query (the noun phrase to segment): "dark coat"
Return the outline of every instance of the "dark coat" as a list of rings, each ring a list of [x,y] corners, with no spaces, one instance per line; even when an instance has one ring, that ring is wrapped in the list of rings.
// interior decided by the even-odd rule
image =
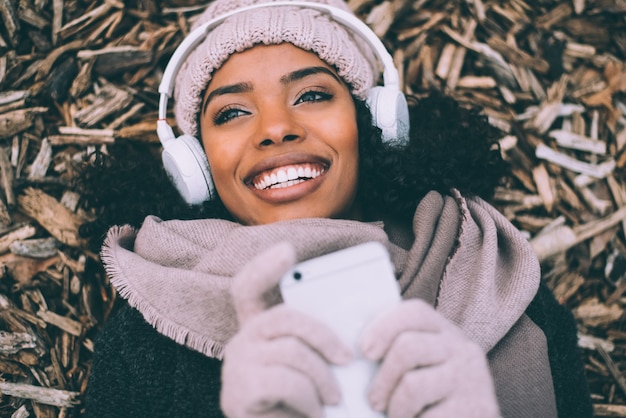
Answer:
[[[124,305],[105,326],[96,341],[91,374],[85,400],[87,417],[223,417],[219,404],[221,362],[191,350],[160,334],[145,321],[140,313],[128,305]],[[577,333],[574,318],[568,310],[559,305],[548,288],[543,283],[526,313],[541,329],[547,337],[550,363],[559,417],[564,418],[586,418],[594,416],[580,352],[577,346]]]

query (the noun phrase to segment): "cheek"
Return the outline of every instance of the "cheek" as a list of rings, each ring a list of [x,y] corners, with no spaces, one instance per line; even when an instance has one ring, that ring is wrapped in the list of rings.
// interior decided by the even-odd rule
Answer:
[[[217,138],[213,138],[209,139],[203,138],[203,147],[208,159],[213,181],[218,192],[221,196],[220,190],[224,190],[228,188],[230,183],[228,179],[234,179],[236,170],[239,162],[239,149],[231,142],[225,141],[221,141]]]
[[[342,139],[338,143],[338,152],[346,157],[344,163],[347,163],[352,170],[356,173],[358,166],[359,152],[358,129],[355,120],[344,120],[343,123],[337,124],[336,123],[335,128],[339,134],[338,137]]]
[[[356,124],[353,120],[352,122],[335,125],[335,129],[339,129],[340,134],[338,137],[336,152],[341,156],[343,192],[347,196],[354,197],[358,184],[359,156],[358,131]]]

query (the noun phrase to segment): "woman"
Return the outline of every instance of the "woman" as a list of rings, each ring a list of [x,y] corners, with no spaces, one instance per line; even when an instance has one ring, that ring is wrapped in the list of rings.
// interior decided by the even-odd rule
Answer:
[[[97,342],[86,402],[89,416],[323,416],[324,406],[341,403],[341,394],[330,366],[349,363],[355,354],[324,325],[277,302],[277,279],[295,262],[368,241],[381,241],[391,253],[404,301],[366,326],[358,346],[365,356],[381,363],[366,395],[371,407],[391,417],[418,416],[525,417],[592,416],[576,345],[575,324],[540,283],[538,263],[521,234],[479,196],[489,194],[502,170],[497,150],[491,150],[486,120],[442,97],[426,99],[412,109],[410,144],[384,143],[364,100],[378,76],[372,53],[345,28],[319,11],[290,7],[269,7],[235,15],[214,28],[187,59],[176,78],[176,118],[180,130],[201,140],[217,195],[200,207],[169,210],[146,202],[134,205],[163,218],[200,218],[168,221],[148,216],[138,230],[129,227],[111,228],[101,254],[112,283],[128,302],[106,326]],[[212,3],[196,24],[252,2],[219,0]],[[142,192],[156,200],[172,194],[151,195],[154,189],[168,188],[162,181]],[[328,4],[348,10],[340,0],[327,0]],[[132,207],[115,200],[120,212]]]

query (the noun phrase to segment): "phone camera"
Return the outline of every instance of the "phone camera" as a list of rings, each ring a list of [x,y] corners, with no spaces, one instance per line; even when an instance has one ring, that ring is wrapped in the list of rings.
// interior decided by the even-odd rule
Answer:
[[[293,274],[293,276],[294,280],[298,281],[302,278],[302,274],[300,272],[296,271]]]

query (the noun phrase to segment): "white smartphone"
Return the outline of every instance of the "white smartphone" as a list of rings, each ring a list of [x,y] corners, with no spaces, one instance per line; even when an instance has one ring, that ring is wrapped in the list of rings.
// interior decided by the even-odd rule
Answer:
[[[389,255],[385,247],[379,242],[369,242],[298,263],[283,276],[280,282],[281,293],[285,303],[324,322],[355,351],[356,357],[352,362],[344,366],[332,367],[342,389],[342,403],[337,406],[326,406],[325,411],[326,418],[379,418],[385,416],[372,410],[367,399],[367,388],[378,365],[364,358],[360,353],[357,346],[358,338],[364,326],[381,312],[399,303],[401,299],[399,287]]]

